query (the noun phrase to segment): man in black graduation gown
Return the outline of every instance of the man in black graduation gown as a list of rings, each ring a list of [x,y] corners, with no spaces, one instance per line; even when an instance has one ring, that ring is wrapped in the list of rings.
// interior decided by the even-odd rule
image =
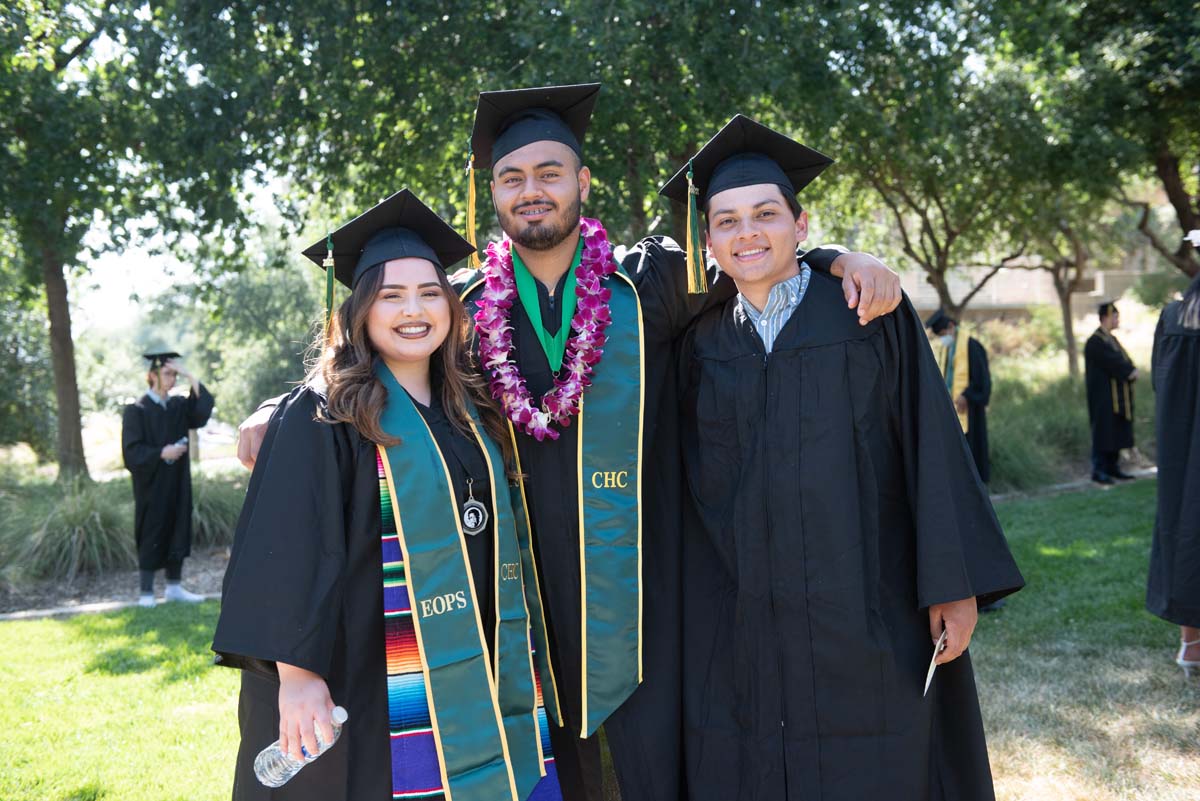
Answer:
[[[1188,675],[1200,669],[1200,276],[1194,278],[1182,300],[1168,305],[1162,313],[1155,332],[1151,379],[1155,390],[1158,475],[1157,511],[1150,563],[1146,603],[1148,610],[1159,617],[1180,626],[1181,646],[1176,661]]]
[[[200,602],[203,597],[183,589],[181,582],[183,560],[190,554],[192,526],[192,508],[190,466],[187,449],[188,430],[205,426],[214,408],[214,398],[195,376],[184,370],[176,352],[144,354],[149,364],[146,394],[123,409],[122,446],[124,466],[131,472],[135,501],[135,528],[140,576],[139,606],[154,606],[153,582],[155,570],[165,569],[167,582],[165,597],[167,601]],[[186,397],[169,395],[180,374],[190,382],[190,391]]]
[[[940,364],[942,373],[950,390],[960,422],[964,422],[964,433],[980,477],[985,484],[990,481],[990,466],[986,414],[991,392],[991,380],[986,349],[975,337],[967,337],[967,377],[954,376],[958,343],[963,338],[956,320],[939,308],[926,322],[926,326],[939,338],[943,357]],[[961,385],[961,391],[955,392]]]
[[[659,237],[641,241],[623,260],[623,269],[636,289],[642,316],[644,384],[642,452],[642,621],[643,667],[641,682],[603,723],[624,801],[669,801],[683,797],[680,745],[680,620],[679,591],[681,488],[673,363],[675,342],[698,311],[733,292],[728,282],[717,284],[709,295],[689,295],[683,253],[673,241]],[[590,172],[583,163],[581,145],[600,88],[597,84],[482,93],[479,99],[472,142],[475,167],[490,168],[494,203],[502,230],[513,239],[515,253],[535,280],[536,309],[546,336],[540,336],[523,299],[513,303],[511,311],[514,360],[534,400],[550,390],[556,376],[543,340],[561,331],[563,299],[581,237],[580,214],[590,187]],[[516,436],[550,638],[550,653],[564,725],[551,721],[550,733],[564,800],[600,799],[602,785],[598,737],[580,737],[586,725],[581,708],[583,635],[581,599],[579,425],[554,426],[558,437],[540,439],[518,430]],[[824,250],[811,254],[814,264],[861,281],[863,287],[879,285],[875,303],[866,309],[866,290],[861,305],[866,316],[890,309],[898,298],[896,277],[872,258]],[[469,312],[476,313],[484,286],[478,275],[459,278]],[[251,442],[261,429],[261,415],[242,424],[241,432]],[[606,338],[637,338],[637,329],[608,328]],[[596,380],[603,380],[604,355],[596,369]]]
[[[919,319],[906,300],[897,311],[863,326],[840,302],[838,284],[791,255],[807,233],[807,217],[793,196],[831,162],[828,158],[739,115],[692,159],[699,202],[705,212],[709,251],[737,284],[739,296],[699,316],[683,339],[680,360],[682,439],[691,513],[684,546],[684,679],[685,751],[690,797],[696,801],[856,801],[867,799],[971,801],[994,797],[967,644],[976,619],[976,595],[986,601],[1014,591],[1023,584],[973,464]],[[668,196],[686,201],[689,191],[686,166],[662,190]],[[922,695],[930,659],[943,632],[947,642],[927,695]]]
[[[1113,484],[1115,479],[1130,480],[1132,476],[1121,471],[1118,464],[1121,449],[1133,447],[1134,384],[1139,374],[1132,361],[1112,332],[1119,327],[1119,312],[1114,303],[1104,303],[1099,306],[1100,325],[1087,341],[1084,349],[1087,399],[1092,439],[1092,481],[1103,484]]]

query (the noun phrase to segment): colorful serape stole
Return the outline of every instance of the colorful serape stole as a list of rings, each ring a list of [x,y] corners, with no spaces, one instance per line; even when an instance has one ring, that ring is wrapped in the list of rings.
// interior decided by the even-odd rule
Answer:
[[[384,616],[393,790],[393,799],[425,799],[444,801],[445,797],[431,722],[417,639],[415,634],[405,569],[382,459],[377,450],[377,465],[380,488],[384,582]]]
[[[535,657],[534,676],[536,691],[536,706],[538,730],[546,776],[537,784],[528,801],[561,801],[562,797],[556,770],[555,760],[549,735],[548,717],[544,699],[540,671],[536,664],[536,646],[531,636],[531,654]]]

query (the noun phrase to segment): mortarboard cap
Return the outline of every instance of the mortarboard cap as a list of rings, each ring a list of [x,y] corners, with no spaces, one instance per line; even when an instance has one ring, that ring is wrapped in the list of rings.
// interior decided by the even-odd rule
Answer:
[[[785,193],[793,196],[805,187],[833,162],[831,158],[743,115],[737,114],[690,160],[694,183],[702,206],[715,194],[731,188],[768,183],[779,185]],[[660,190],[660,194],[682,203],[687,203],[689,194],[688,165],[684,165]]]
[[[474,247],[407,189],[403,189],[304,250],[302,254],[320,266],[328,253],[328,241],[332,240],[334,271],[338,281],[352,289],[367,271],[390,260],[404,258],[423,258],[444,270],[474,252]]]
[[[148,369],[153,370],[165,364],[172,359],[182,358],[179,353],[171,351],[165,351],[163,352],[145,353],[141,356],[149,362]]]
[[[481,168],[489,168],[506,155],[535,141],[555,141],[565,144],[582,158],[581,146],[601,87],[599,83],[582,84],[484,92],[479,94],[471,140],[471,147],[476,165]]]

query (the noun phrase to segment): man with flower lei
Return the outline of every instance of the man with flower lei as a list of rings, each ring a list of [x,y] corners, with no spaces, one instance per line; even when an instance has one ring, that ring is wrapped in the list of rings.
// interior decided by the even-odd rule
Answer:
[[[618,264],[601,221],[580,216],[591,185],[580,147],[600,84],[481,93],[472,137],[473,167],[491,168],[491,192],[504,238],[488,244],[481,272],[463,277],[463,298],[474,317],[480,368],[510,421],[537,558],[538,578],[550,629],[551,659],[563,719],[551,724],[551,738],[565,798],[599,798],[599,747],[593,734],[603,723],[624,800],[683,798],[679,733],[681,484],[675,412],[673,345],[695,316],[732,295],[731,283],[718,282],[711,293],[690,285],[685,254],[671,239],[651,236],[632,248]],[[849,301],[861,287],[872,290],[876,302],[858,304],[865,320],[896,307],[900,284],[891,271],[870,256],[817,248],[805,257],[816,269],[851,274],[845,284]]]

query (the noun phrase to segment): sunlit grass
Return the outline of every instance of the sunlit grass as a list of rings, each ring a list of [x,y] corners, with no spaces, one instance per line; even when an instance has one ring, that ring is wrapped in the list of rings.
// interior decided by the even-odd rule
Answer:
[[[1186,682],[1172,661],[1178,630],[1144,612],[1142,602],[1154,508],[1154,482],[1144,481],[1112,489],[1005,502],[997,508],[1028,584],[1001,612],[982,617],[972,648],[998,795],[1000,801],[1193,801],[1200,796],[1200,681]],[[20,801],[205,801],[228,798],[237,746],[235,671],[212,667],[208,650],[218,605],[210,602],[197,606],[172,605],[56,620],[0,623],[0,800]]]
[[[1186,681],[1172,661],[1179,629],[1147,614],[1143,606],[1150,539],[1154,521],[1155,483],[1145,481],[1112,489],[1009,502],[997,507],[1011,546],[1029,584],[999,613],[982,617],[972,649],[999,800],[1006,801],[1189,801],[1200,797],[1200,681]]]

